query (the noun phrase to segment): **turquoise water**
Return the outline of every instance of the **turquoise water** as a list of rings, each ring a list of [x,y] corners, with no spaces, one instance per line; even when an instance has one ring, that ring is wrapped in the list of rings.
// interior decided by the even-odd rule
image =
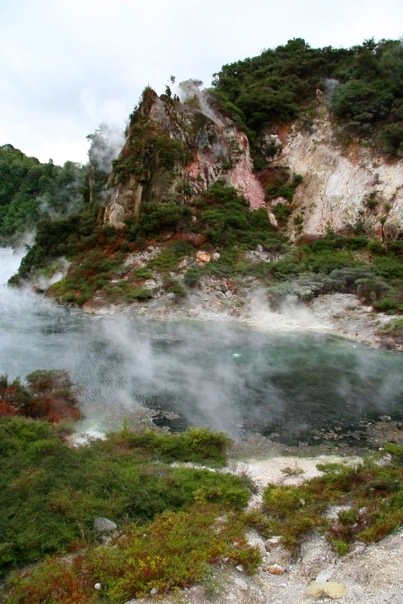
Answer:
[[[36,369],[62,368],[69,370],[74,381],[82,386],[82,407],[96,429],[119,427],[125,417],[130,417],[143,407],[176,413],[173,427],[180,429],[187,425],[203,425],[238,435],[257,431],[267,435],[276,432],[285,443],[297,441],[316,428],[357,425],[360,420],[385,414],[403,418],[403,358],[401,354],[383,350],[374,350],[345,340],[309,333],[285,334],[255,331],[224,323],[167,323],[139,321],[127,316],[93,317],[61,307],[31,293],[2,286],[0,298],[0,373],[11,377],[23,376]],[[0,250],[3,280],[13,272],[17,259],[6,250]]]
[[[402,355],[382,350],[374,350],[332,337],[301,333],[297,335],[264,333],[226,326],[208,324],[204,325],[171,325],[165,343],[160,339],[152,345],[153,356],[160,380],[158,392],[150,390],[148,381],[140,379],[133,384],[137,396],[149,406],[178,411],[185,420],[237,432],[279,433],[281,440],[293,441],[316,428],[356,425],[362,418],[375,418],[383,414],[401,417],[403,405]]]

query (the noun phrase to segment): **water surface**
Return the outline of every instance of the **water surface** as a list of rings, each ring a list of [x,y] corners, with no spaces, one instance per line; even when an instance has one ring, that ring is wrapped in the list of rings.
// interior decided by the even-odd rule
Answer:
[[[402,356],[396,352],[376,350],[341,339],[312,333],[296,333],[260,332],[224,322],[197,323],[142,321],[125,316],[87,316],[80,311],[62,307],[31,292],[1,285],[0,306],[0,374],[7,374],[9,378],[22,377],[37,369],[67,368],[73,380],[81,385],[83,409],[93,426],[99,429],[121,426],[124,417],[142,407],[174,412],[178,417],[175,426],[204,425],[237,435],[256,431],[266,434],[277,433],[282,441],[297,442],[314,428],[355,425],[363,418],[372,418],[384,414],[402,418],[403,402]],[[4,284],[18,267],[19,259],[8,249],[0,249],[0,282]]]

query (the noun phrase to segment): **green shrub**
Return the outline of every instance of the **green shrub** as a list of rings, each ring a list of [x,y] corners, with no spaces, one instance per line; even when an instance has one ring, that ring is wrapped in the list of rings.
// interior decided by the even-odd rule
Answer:
[[[191,215],[188,208],[177,203],[168,201],[163,203],[149,203],[143,207],[137,226],[137,234],[149,236],[153,234],[157,236],[167,230],[172,230],[175,232],[186,227],[190,223]]]
[[[131,303],[129,302],[138,301],[145,301],[149,300],[153,297],[152,294],[151,290],[146,288],[134,288],[127,292],[126,292],[125,296],[126,302]]]
[[[284,243],[284,239],[281,234],[275,231],[268,218],[267,210],[262,208],[251,211],[245,199],[238,194],[236,190],[222,182],[218,181],[211,186],[200,198],[196,203],[201,210],[198,225],[200,231],[206,235],[208,242],[221,250],[229,250],[234,247],[252,249],[259,244],[270,249],[280,249]]]
[[[403,318],[398,318],[390,321],[388,324],[384,325],[381,331],[383,333],[391,335],[395,337],[403,337]]]
[[[380,300],[389,289],[387,283],[382,279],[376,277],[371,278],[362,278],[357,280],[357,294],[368,304],[373,304]]]
[[[298,186],[302,182],[303,178],[301,175],[295,174],[291,180],[288,173],[284,174],[280,173],[279,178],[275,180],[273,184],[267,186],[265,191],[267,200],[269,201],[279,197],[285,198],[288,202],[292,202],[295,191]]]
[[[165,291],[169,293],[175,294],[176,298],[183,298],[185,297],[187,293],[186,289],[182,283],[175,279],[171,278],[165,280],[164,285]]]
[[[292,206],[281,203],[277,203],[272,209],[273,213],[277,220],[279,224],[283,226],[287,224],[290,214],[291,216],[292,210]]]
[[[306,534],[314,530],[324,534],[339,554],[346,554],[356,540],[368,542],[378,541],[402,525],[403,519],[402,504],[403,500],[402,469],[402,457],[400,449],[393,447],[387,450],[393,454],[393,461],[387,466],[377,464],[375,460],[368,459],[357,468],[331,464],[317,466],[324,474],[297,486],[278,486],[270,485],[265,489],[263,501],[265,518],[251,517],[251,522],[258,522],[264,534],[281,535],[283,544],[292,549],[297,548]],[[326,510],[340,504],[343,508],[336,521],[332,522],[326,517]]]
[[[152,272],[149,268],[145,267],[141,267],[133,270],[132,274],[135,279],[143,279],[145,280],[150,279],[154,276]]]
[[[155,432],[133,433],[117,435],[118,441],[122,438],[125,443],[135,450],[138,449],[152,458],[167,462],[174,461],[190,461],[198,463],[205,463],[221,465],[225,463],[227,450],[231,442],[227,435],[223,433],[213,433],[206,429],[202,428],[193,428],[183,433],[174,435]]]
[[[219,466],[224,463],[229,440],[224,434],[216,434],[204,429],[196,429],[176,435],[155,432],[135,433],[125,430],[108,438],[77,449],[72,448],[63,443],[53,428],[38,421],[15,417],[0,419],[0,452],[2,459],[0,511],[0,572],[36,561],[53,552],[63,552],[75,543],[82,547],[94,540],[93,521],[97,516],[105,516],[112,519],[122,527],[128,523],[152,520],[164,511],[186,509],[198,502],[210,503],[233,510],[239,510],[247,504],[251,491],[251,483],[245,479],[204,469],[174,468],[166,464],[173,461],[194,462]]]
[[[403,122],[387,125],[382,128],[378,136],[380,140],[383,151],[388,155],[394,157],[399,156],[400,158],[403,154]]]
[[[188,287],[195,287],[198,283],[200,279],[205,273],[205,268],[201,266],[192,266],[188,268],[184,276],[184,284]]]
[[[182,141],[172,138],[169,135],[164,133],[159,135],[156,139],[154,144],[159,164],[171,171],[177,163],[185,164],[189,157],[189,153],[185,145]]]
[[[391,280],[394,279],[398,279],[403,280],[403,264],[400,258],[397,258],[391,255],[386,256],[379,256],[374,258],[373,263],[374,270],[376,274],[380,276]]]
[[[248,545],[244,536],[244,518],[216,506],[199,504],[186,511],[176,513],[166,512],[147,525],[127,526],[124,535],[108,546],[99,546],[63,561],[51,559],[33,568],[23,576],[15,574],[9,583],[9,597],[5,601],[23,604],[30,602],[44,603],[53,602],[56,595],[59,602],[97,602],[100,598],[116,604],[122,604],[129,599],[148,595],[153,588],[163,594],[176,588],[182,588],[207,579],[213,564],[218,563],[234,566],[241,563],[247,573],[254,573],[260,561],[260,554],[256,549]],[[94,585],[98,581],[101,585],[101,595],[94,595]]]

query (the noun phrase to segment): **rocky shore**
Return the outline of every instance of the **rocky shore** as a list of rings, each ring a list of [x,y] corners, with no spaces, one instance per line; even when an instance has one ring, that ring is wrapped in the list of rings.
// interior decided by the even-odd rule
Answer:
[[[276,539],[265,541],[256,533],[249,534],[249,540],[261,550],[263,563],[254,577],[246,576],[241,567],[231,571],[224,567],[215,569],[206,585],[196,585],[168,596],[156,593],[147,598],[133,600],[129,604],[279,604],[306,604],[337,601],[343,604],[403,604],[403,530],[376,544],[366,545],[358,542],[348,556],[340,557],[330,549],[323,537],[311,535],[303,544],[297,557],[292,558]],[[86,312],[105,313],[122,312],[148,319],[218,321],[241,323],[258,330],[285,332],[311,331],[334,335],[374,347],[385,347],[403,351],[402,343],[381,333],[392,317],[374,313],[371,307],[364,306],[355,295],[340,293],[321,295],[304,304],[291,297],[287,298],[274,311],[270,306],[266,293],[253,282],[237,289],[229,279],[210,279],[204,281],[185,298],[179,300],[174,294],[162,294],[145,303],[139,303],[130,307],[106,307],[95,302],[85,308]],[[259,505],[259,498],[264,486],[270,482],[297,483],[318,474],[316,464],[335,459],[347,463],[359,463],[360,456],[370,448],[381,450],[386,441],[403,445],[403,425],[387,416],[380,416],[378,421],[362,422],[348,443],[334,430],[316,434],[318,444],[290,447],[256,434],[233,444],[230,470],[246,472],[257,485],[257,495],[253,498],[252,505]],[[283,469],[292,466],[300,470],[287,476]]]
[[[241,568],[230,572],[220,568],[212,575],[209,586],[194,586],[168,597],[154,597],[132,600],[126,604],[220,604],[306,604],[338,602],[342,604],[402,604],[403,600],[402,558],[403,552],[403,530],[378,544],[367,546],[359,543],[347,556],[340,558],[333,553],[321,537],[312,537],[303,544],[298,559],[291,562],[282,547],[275,543],[265,543],[251,535],[252,540],[265,551],[266,560],[256,575],[252,577],[245,576]]]
[[[364,305],[354,294],[333,293],[316,296],[304,302],[296,295],[283,296],[273,305],[270,300],[270,292],[265,291],[254,279],[247,280],[241,285],[237,285],[229,278],[208,277],[202,279],[197,287],[193,288],[183,297],[161,291],[145,302],[137,302],[129,306],[115,305],[106,305],[104,300],[95,298],[84,305],[83,311],[93,314],[110,314],[118,312],[147,319],[162,320],[181,320],[220,321],[242,323],[256,329],[266,331],[289,332],[307,331],[331,334],[375,347],[383,346],[403,351],[403,342],[382,333],[384,328],[394,318],[389,315],[374,312],[372,307]]]

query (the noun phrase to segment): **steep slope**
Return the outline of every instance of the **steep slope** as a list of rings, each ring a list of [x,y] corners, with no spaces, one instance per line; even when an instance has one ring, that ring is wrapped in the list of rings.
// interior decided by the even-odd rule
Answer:
[[[360,228],[369,234],[384,238],[396,238],[403,229],[403,160],[388,161],[367,147],[360,145],[354,139],[343,145],[338,142],[332,118],[322,97],[319,97],[314,117],[308,121],[304,119],[291,124],[283,136],[281,149],[272,164],[289,168],[290,172],[301,174],[302,181],[293,198],[293,213],[289,231],[294,235],[323,235],[330,229],[339,232]]]
[[[358,229],[381,239],[397,238],[403,229],[403,160],[387,160],[368,147],[353,139],[342,144],[324,97],[319,92],[316,103],[310,106],[310,113],[284,127],[265,133],[267,166],[259,173],[254,172],[248,137],[233,121],[214,109],[207,93],[196,92],[183,103],[166,95],[158,97],[154,91],[146,89],[139,109],[133,114],[126,141],[110,179],[110,191],[103,218],[104,223],[119,228],[139,218],[141,209],[156,203],[188,204],[219,179],[233,187],[248,201],[251,209],[266,207],[272,224],[278,225],[275,215],[279,205],[286,209],[286,228],[293,239],[302,236],[323,236],[330,230],[337,232],[350,232]],[[290,197],[268,194],[267,186],[278,178],[280,173],[284,184],[298,174],[298,180]]]
[[[248,200],[253,209],[264,205],[264,191],[253,171],[248,138],[234,123],[211,106],[207,93],[199,92],[196,88],[183,104],[176,98],[166,95],[159,97],[152,89],[146,89],[140,106],[133,114],[127,134],[126,142],[116,163],[110,181],[111,188],[109,199],[104,211],[104,223],[120,228],[128,221],[138,219],[142,206],[149,204],[169,202],[184,204],[195,196],[206,190],[217,180],[222,180],[233,187]]]

